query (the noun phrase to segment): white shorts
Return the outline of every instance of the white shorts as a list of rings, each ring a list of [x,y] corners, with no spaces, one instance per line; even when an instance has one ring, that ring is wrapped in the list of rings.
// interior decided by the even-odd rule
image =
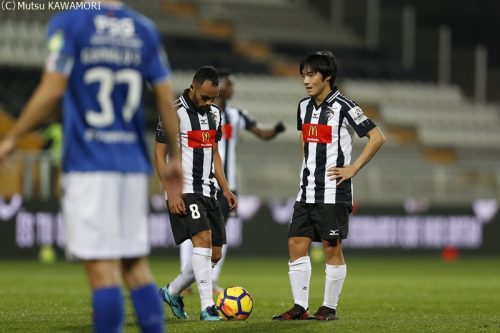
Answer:
[[[64,192],[62,203],[63,217],[66,229],[66,246],[69,253],[81,259],[87,260],[96,259],[112,259],[142,257],[149,253],[147,214],[148,214],[148,176],[141,173],[131,173],[127,174],[110,172],[75,172],[65,174],[62,181]]]

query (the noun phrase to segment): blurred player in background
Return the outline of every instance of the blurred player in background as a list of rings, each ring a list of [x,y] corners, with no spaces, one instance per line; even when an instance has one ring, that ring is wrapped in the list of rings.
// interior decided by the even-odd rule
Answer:
[[[164,332],[163,310],[146,257],[149,252],[147,219],[148,201],[147,181],[151,168],[144,136],[145,128],[142,101],[144,82],[150,83],[155,93],[159,111],[169,134],[167,139],[171,147],[176,147],[177,119],[172,104],[172,92],[168,80],[170,72],[158,33],[152,22],[119,2],[103,0],[99,10],[74,10],[60,13],[52,18],[48,26],[48,47],[50,52],[42,79],[17,122],[0,146],[0,162],[14,149],[19,138],[47,118],[53,112],[58,101],[63,98],[64,123],[63,176],[64,195],[62,205],[67,237],[67,251],[83,261],[92,292],[94,330],[99,333],[122,332],[125,317],[124,304],[120,286],[123,279],[130,292],[138,323],[143,332]],[[182,173],[179,155],[175,148],[170,150],[172,160],[163,176],[169,180],[169,195],[180,198]]]
[[[329,51],[319,51],[304,58],[300,64],[300,72],[308,96],[299,102],[297,113],[297,128],[300,132],[303,159],[300,188],[295,205],[288,235],[289,261],[289,277],[295,305],[289,310],[272,318],[276,320],[301,320],[305,319],[328,320],[337,319],[337,305],[346,274],[346,266],[342,251],[342,239],[346,239],[348,234],[348,221],[352,208],[352,179],[376,153],[385,141],[383,134],[353,101],[340,94],[335,84],[339,67],[335,56]],[[308,312],[309,289],[311,273],[311,261],[307,253],[313,241],[322,243],[326,261],[324,298],[323,303],[311,318]],[[360,137],[368,136],[368,140],[363,150],[357,159],[351,164],[352,139],[354,132]]]
[[[216,179],[221,191],[231,210],[237,208],[237,199],[230,190],[225,177],[222,160],[219,154],[218,143],[222,137],[221,112],[213,102],[219,93],[219,76],[214,67],[204,66],[197,71],[190,86],[175,103],[179,120],[184,185],[182,198],[172,198],[167,195],[167,203],[173,235],[177,246],[183,242],[193,242],[192,257],[181,270],[180,274],[169,284],[159,290],[161,297],[171,308],[175,316],[180,319],[187,319],[181,292],[196,281],[201,301],[200,320],[221,320],[212,297],[212,268],[222,256],[222,247],[226,242],[225,226],[220,206],[216,198]],[[165,186],[164,171],[170,162],[167,158],[168,145],[165,139],[165,132],[160,123],[157,128],[154,163],[164,188]]]
[[[222,137],[218,144],[218,149],[224,165],[224,172],[226,176],[230,190],[237,196],[236,153],[240,130],[244,129],[252,133],[259,138],[265,140],[270,140],[276,137],[279,133],[283,132],[285,128],[282,122],[278,122],[272,129],[262,129],[258,123],[244,110],[238,108],[228,104],[234,93],[234,79],[231,73],[228,69],[223,68],[218,70],[220,79],[220,91],[214,102],[220,107],[222,116]],[[222,257],[212,271],[213,293],[218,294],[222,291],[217,282],[222,268],[227,251],[227,245],[222,246]],[[228,223],[230,218],[238,219],[236,210],[231,211],[228,203],[219,188],[216,195],[221,207],[224,219]],[[185,266],[192,254],[192,246],[191,242],[183,242],[180,247],[180,255],[181,269]]]

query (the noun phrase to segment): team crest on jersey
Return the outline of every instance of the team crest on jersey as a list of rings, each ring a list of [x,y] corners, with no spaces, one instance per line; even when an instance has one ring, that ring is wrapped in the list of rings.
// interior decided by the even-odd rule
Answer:
[[[325,117],[327,121],[331,120],[334,116],[334,111],[332,107],[328,106],[327,107],[327,111],[325,113]]]
[[[212,111],[209,112],[210,116],[214,122],[217,122],[217,117],[218,119],[216,112]]]

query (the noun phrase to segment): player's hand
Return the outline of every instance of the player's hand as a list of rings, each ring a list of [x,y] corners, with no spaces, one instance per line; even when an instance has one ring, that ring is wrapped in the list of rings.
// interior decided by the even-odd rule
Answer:
[[[327,169],[327,175],[329,178],[329,180],[337,180],[337,185],[339,185],[343,182],[353,177],[357,174],[359,170],[353,165],[348,165],[344,167],[331,167]]]
[[[164,185],[166,190],[169,203],[169,209],[172,213],[176,214],[185,215],[186,214],[186,210],[183,198],[182,199],[183,189],[183,174],[181,162],[180,157],[176,157],[169,160],[165,169],[165,174],[163,178],[165,183]]]
[[[168,197],[182,196],[183,188],[183,173],[181,161],[180,156],[178,156],[169,160],[164,171],[163,177],[161,177],[164,181],[165,190],[167,191]]]
[[[8,135],[5,139],[0,142],[0,167],[3,166],[7,158],[15,149],[16,144],[16,140],[12,137]]]
[[[275,125],[274,130],[276,135],[280,133],[285,131],[286,129],[286,128],[283,123],[284,122],[280,121]]]
[[[186,207],[183,199],[181,194],[181,196],[177,196],[173,197],[168,196],[168,204],[169,212],[176,215],[186,215]]]
[[[223,195],[226,199],[229,205],[229,207],[231,211],[235,210],[238,206],[238,201],[237,197],[230,191],[228,190],[223,192]]]

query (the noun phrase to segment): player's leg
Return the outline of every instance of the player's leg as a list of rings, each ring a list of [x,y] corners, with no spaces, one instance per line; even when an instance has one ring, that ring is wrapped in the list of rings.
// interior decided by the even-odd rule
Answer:
[[[294,206],[294,211],[289,230],[288,238],[289,260],[289,275],[290,283],[294,300],[294,306],[289,310],[279,315],[273,317],[273,320],[303,320],[309,317],[308,309],[309,289],[311,273],[311,262],[308,253],[309,248],[314,238],[314,230],[309,220],[309,204],[297,203]]]
[[[212,297],[212,267],[217,263],[212,261],[212,257],[215,255],[214,260],[220,259],[220,248],[216,249],[216,253],[213,252],[212,245],[212,232],[209,230],[200,232],[193,236],[193,268],[200,297],[201,303],[201,307],[200,320],[222,320],[219,316]]]
[[[189,273],[192,272],[192,256],[193,246],[191,240],[187,240],[180,244],[179,248],[180,260],[180,271],[183,272],[183,270],[188,269],[183,275],[186,280],[191,280],[191,276],[194,283],[194,273]],[[183,295],[187,293],[190,294],[192,291],[191,284],[181,290]]]
[[[192,243],[190,239],[186,239],[183,243],[180,244],[180,248],[187,248],[189,251],[189,256],[186,258],[184,258],[184,264],[178,276],[166,286],[163,289],[173,296],[178,297],[183,294],[185,290],[189,289],[193,282],[195,282],[195,277],[192,263],[193,249]],[[187,243],[189,245],[183,245]],[[185,319],[184,317],[180,319]]]
[[[88,280],[92,290],[92,305],[94,317],[94,329],[96,333],[115,332],[122,332],[124,319],[125,316],[123,299],[120,287],[121,280],[120,273],[120,264],[119,260],[84,260],[84,265]]]
[[[210,226],[210,243],[212,250],[212,254],[210,260],[210,279],[212,278],[212,269],[222,257],[222,247],[226,242],[226,237],[224,220],[218,202],[212,198],[204,198],[203,200],[205,205],[207,216]],[[202,302],[202,311],[200,315],[200,320],[221,320],[212,298],[212,281],[210,281],[210,287],[203,291],[207,293],[203,296],[207,298],[206,302]],[[201,298],[201,291],[200,296]]]
[[[148,224],[147,220],[148,210],[147,193],[148,195],[147,176],[140,174],[128,174],[123,176],[122,193],[121,218],[122,226],[121,224],[122,243],[121,248],[122,258],[122,272],[124,280],[130,292],[132,303],[134,307],[138,324],[143,333],[161,333],[165,330],[163,305],[158,297],[157,287],[153,280],[153,277],[146,257],[149,253],[150,249],[148,238]]]
[[[192,261],[192,252],[191,257],[186,259],[186,263],[179,273],[171,282],[159,289],[160,296],[163,301],[169,305],[176,318],[181,319],[188,319],[188,316],[184,309],[184,303],[181,294],[183,290],[191,285],[195,280],[195,276]],[[188,210],[188,214],[184,215],[169,214],[170,218],[170,223],[174,239],[177,245],[185,243],[191,243],[191,235],[203,230],[207,230],[210,228],[208,223],[200,223],[201,214],[198,210],[198,206],[195,195],[190,194],[186,194],[182,196],[187,207],[192,207],[196,206],[195,214]]]
[[[217,295],[224,290],[218,285],[218,280],[224,264],[227,253],[228,248],[227,244],[223,244],[222,249],[221,256],[217,263],[212,270],[212,278],[213,294]],[[224,224],[226,224],[229,218],[230,214],[230,209],[229,205],[227,201],[220,190],[217,193],[217,199],[219,203],[220,210],[222,214],[224,220]]]
[[[122,269],[123,279],[127,287],[130,291],[131,299],[135,310],[137,321],[143,333],[160,333],[164,332],[164,310],[158,297],[157,288],[146,257],[140,258],[131,258],[122,260]]]
[[[318,320],[333,320],[338,319],[337,314],[337,306],[347,271],[342,249],[342,239],[347,238],[348,230],[348,220],[350,212],[350,207],[345,205],[335,204],[324,204],[317,218],[322,224],[321,228],[323,231],[321,235],[323,248],[325,256],[325,281],[324,300],[322,304],[314,315],[314,318]],[[324,216],[330,217],[326,220]]]
[[[179,249],[180,269],[181,270],[190,262],[192,258],[192,254],[193,246],[191,240],[187,240],[180,244]]]
[[[217,263],[216,263],[212,269],[212,290],[215,295],[217,295],[223,291],[223,288],[220,287],[218,283],[218,279],[220,275],[225,259],[227,253],[228,245],[224,244],[221,249],[221,254],[220,258]]]
[[[63,176],[64,197],[62,201],[63,219],[65,223],[67,240],[67,250],[70,255],[83,260],[86,273],[92,292],[92,300],[94,328],[95,332],[122,332],[124,317],[124,308],[120,285],[121,279],[119,257],[120,259],[120,224],[119,217],[120,197],[119,192],[120,176],[116,174],[86,173],[70,173]]]

